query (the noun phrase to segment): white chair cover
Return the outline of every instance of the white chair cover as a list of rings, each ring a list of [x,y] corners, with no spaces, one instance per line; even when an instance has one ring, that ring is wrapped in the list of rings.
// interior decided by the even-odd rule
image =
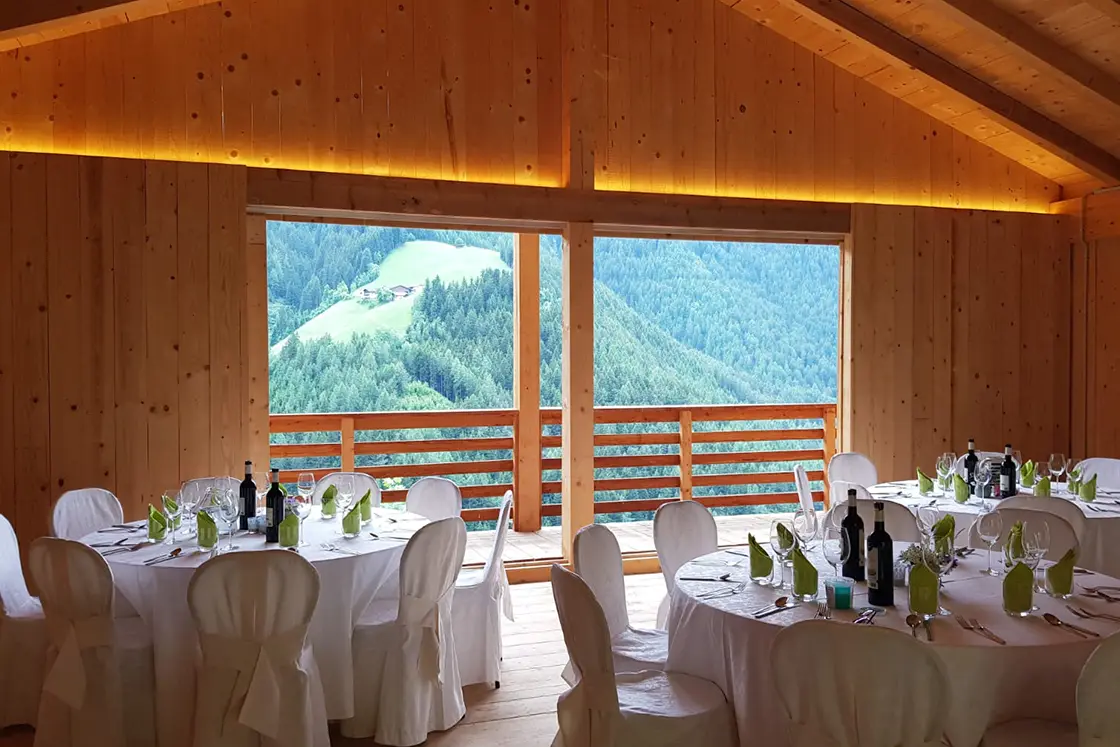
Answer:
[[[1082,479],[1088,479],[1093,475],[1097,475],[1097,488],[1120,489],[1120,459],[1097,457],[1084,459],[1080,464]]]
[[[459,488],[453,481],[440,477],[423,477],[410,487],[406,495],[406,510],[434,521],[461,516],[462,501]]]
[[[850,487],[857,490],[857,511],[864,524],[865,534],[869,535],[873,531],[875,513],[874,502],[884,503],[884,519],[887,531],[894,541],[917,542],[921,539],[915,515],[909,508],[897,502],[875,498],[861,485],[840,481],[832,483],[833,506],[829,512],[839,512],[841,519],[847,512],[847,494]]]
[[[44,675],[47,646],[47,630],[41,605],[38,599],[30,595],[23,573],[16,534],[7,519],[0,514],[0,729],[19,724],[35,725]]]
[[[1120,679],[1116,674],[1120,669],[1120,636],[1112,635],[1103,641],[1089,658],[1084,666],[1077,685],[1077,707],[1080,747],[1109,747],[1120,744],[1120,709],[1116,708],[1120,700]]]
[[[868,457],[858,452],[843,452],[834,455],[829,462],[827,470],[827,478],[830,484],[834,484],[838,481],[842,481],[870,487],[878,483],[877,469]]]
[[[256,747],[260,745],[289,745],[293,747],[330,747],[325,704],[317,666],[306,633],[319,596],[319,577],[313,566],[296,553],[277,551],[226,554],[204,563],[192,577],[188,590],[188,602],[198,634],[201,651],[194,724],[195,747]]]
[[[722,693],[713,683],[687,675],[650,671],[616,675],[612,659],[611,636],[604,612],[592,589],[578,576],[554,564],[551,571],[553,592],[566,646],[573,665],[574,686],[558,698],[557,711],[559,730],[552,747],[647,747],[687,745],[703,745],[707,747],[733,747],[737,742],[733,717]]]
[[[669,606],[670,596],[673,590],[675,575],[682,565],[698,557],[714,552],[718,549],[718,534],[716,524],[710,511],[700,503],[689,500],[664,503],[656,512],[653,524],[654,542],[667,590],[658,610],[657,625],[658,629],[665,629]]]
[[[124,521],[122,505],[110,491],[99,488],[87,488],[64,492],[55,504],[52,515],[52,535],[59,538],[76,540],[91,533]]]
[[[794,466],[793,471],[797,493],[798,493],[800,506],[803,510],[809,513],[815,513],[815,507],[812,495],[811,486],[805,468],[799,464]]]
[[[1003,499],[998,505],[999,510],[1017,509],[1046,512],[1060,517],[1070,524],[1079,543],[1086,530],[1086,518],[1081,508],[1072,502],[1060,499],[1041,499],[1025,496],[1016,496],[1011,498]]]
[[[931,648],[900,632],[868,626],[854,626],[842,623],[810,620],[788,627],[777,634],[771,652],[771,665],[779,697],[790,719],[790,747],[941,747],[948,710],[949,685],[942,663]]]
[[[114,583],[107,563],[96,551],[78,542],[42,537],[31,544],[28,567],[41,596],[49,639],[46,675],[42,691],[35,742],[37,747],[98,747],[154,744],[154,669],[150,637],[144,628],[130,624],[139,618],[113,620]],[[122,692],[128,692],[128,715],[124,718]]]
[[[614,658],[615,672],[632,672],[663,669],[667,658],[668,640],[665,631],[640,629],[630,626],[627,607],[621,552],[616,537],[605,525],[593,524],[578,531],[573,542],[573,569],[593,592],[606,617]],[[561,676],[571,685],[574,681],[574,673],[570,664]]]
[[[359,620],[353,636],[355,717],[342,722],[342,735],[353,738],[374,737],[377,744],[407,747],[424,742],[430,732],[450,729],[465,715],[465,710],[456,654],[452,609],[454,585],[465,555],[466,529],[461,519],[454,517],[428,523],[411,538],[402,555],[400,575],[400,596],[395,618],[384,620]]]
[[[502,557],[513,504],[512,491],[507,491],[501,506],[492,550],[483,569],[461,570],[456,582],[453,606],[457,653],[461,681],[464,686],[480,683],[500,684],[500,665],[502,654],[501,634],[503,613],[510,621],[514,620],[510,589]]]
[[[354,500],[356,501],[363,497],[367,491],[371,491],[371,505],[376,506],[381,506],[381,490],[376,480],[368,474],[356,472],[335,472],[324,476],[316,484],[312,496],[313,504],[318,505],[322,503],[322,495],[330,485],[337,484],[342,476],[349,476],[353,478],[354,490]]]
[[[1002,529],[999,544],[1004,544],[1011,527],[1017,522],[1023,522],[1028,529],[1031,523],[1041,521],[1049,526],[1050,545],[1044,559],[1057,561],[1061,559],[1070,548],[1080,549],[1080,545],[1074,530],[1070,524],[1058,515],[1044,511],[1013,508],[1005,508],[1001,505],[996,511],[1002,516]],[[980,538],[976,521],[969,529],[969,546],[978,549],[987,549],[988,545]]]

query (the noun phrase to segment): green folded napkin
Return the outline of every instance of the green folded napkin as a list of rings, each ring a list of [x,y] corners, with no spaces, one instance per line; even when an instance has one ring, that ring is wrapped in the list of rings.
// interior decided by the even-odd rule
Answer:
[[[281,547],[296,547],[299,543],[299,519],[295,514],[289,513],[281,522],[279,528],[279,543]]]
[[[759,544],[752,534],[748,534],[748,539],[750,574],[752,578],[769,577],[773,572],[773,560],[763,547]]]
[[[326,488],[322,496],[321,514],[325,517],[333,517],[336,513],[336,500],[338,491],[336,486],[332,484]]]
[[[929,477],[918,467],[916,471],[917,475],[919,493],[922,495],[927,495],[933,491],[933,480]]]
[[[946,514],[935,523],[932,528],[932,534],[934,542],[934,551],[939,555],[946,555],[951,553],[953,549],[955,534],[955,520],[954,516],[950,514]]]
[[[793,574],[793,591],[795,595],[804,596],[816,594],[818,589],[818,571],[805,556],[799,547],[795,547],[792,552]]]
[[[1088,480],[1081,483],[1078,489],[1078,495],[1081,501],[1086,502],[1092,502],[1096,499],[1097,479],[1097,475],[1095,474]]]
[[[212,548],[217,544],[219,535],[217,526],[213,518],[208,512],[203,511],[198,514],[197,521],[197,537],[199,546],[205,548]]]
[[[953,475],[954,500],[959,503],[966,503],[969,499],[969,488],[968,483],[958,474]]]
[[[1007,568],[1025,557],[1025,550],[1023,542],[1023,523],[1020,521],[1013,524],[1008,533],[1004,550]]]
[[[168,527],[168,521],[165,515],[156,508],[150,504],[149,506],[148,527],[148,538],[152,540],[160,541],[165,538]]]
[[[163,501],[166,510],[170,513],[174,513],[175,517],[172,521],[172,525],[177,531],[181,526],[181,522],[182,518],[178,504],[173,498],[165,497]]]
[[[1072,591],[1073,584],[1074,566],[1076,559],[1076,552],[1072,547],[1058,562],[1046,569],[1045,573],[1048,586],[1052,592],[1058,595],[1069,595]]]
[[[1033,601],[1033,595],[1034,575],[1030,568],[1024,563],[1018,562],[1006,575],[1003,582],[1003,601],[1005,610],[1014,613],[1024,613],[1030,611]]]
[[[365,522],[372,520],[372,511],[371,490],[367,490],[363,497],[359,501],[361,521]]]
[[[1034,496],[1047,498],[1051,497],[1051,483],[1049,477],[1043,477],[1037,481],[1033,487]]]
[[[342,529],[344,534],[356,535],[360,532],[361,520],[361,510],[359,505],[355,505],[345,515],[342,522]]]
[[[1027,487],[1031,487],[1035,484],[1036,472],[1036,466],[1033,460],[1028,460],[1023,464],[1021,465],[1019,470],[1020,474],[1020,481],[1023,486]]]
[[[937,613],[940,605],[938,600],[939,586],[938,574],[923,563],[919,563],[911,567],[909,578],[909,607],[912,612],[923,615],[933,615]]]
[[[793,533],[783,524],[778,524],[777,529],[779,540],[779,545],[781,549],[786,550],[795,546],[796,542]]]
[[[1079,495],[1080,491],[1082,473],[1079,465],[1078,467],[1070,470],[1068,474],[1067,487],[1071,494],[1075,495]]]

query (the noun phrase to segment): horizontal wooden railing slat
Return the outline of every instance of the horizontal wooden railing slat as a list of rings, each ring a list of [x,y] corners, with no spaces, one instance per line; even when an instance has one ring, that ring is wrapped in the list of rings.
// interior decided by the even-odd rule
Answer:
[[[355,453],[361,455],[446,452],[477,451],[490,451],[511,450],[513,446],[513,437],[494,437],[489,438],[440,439],[389,441],[359,441],[355,443]]]
[[[745,464],[778,462],[819,461],[825,457],[822,449],[815,450],[760,451],[746,452],[710,452],[693,454],[693,465],[728,464]]]
[[[693,431],[693,443],[765,442],[770,441],[803,440],[820,440],[824,438],[824,429],[785,429],[783,430],[747,430],[725,431]]]

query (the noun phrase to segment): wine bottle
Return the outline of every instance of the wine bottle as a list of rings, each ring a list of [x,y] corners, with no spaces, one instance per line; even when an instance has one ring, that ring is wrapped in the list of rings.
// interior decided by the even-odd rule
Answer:
[[[841,530],[847,539],[849,550],[848,557],[844,562],[842,568],[843,576],[853,580],[861,582],[865,580],[864,529],[863,521],[858,514],[857,505],[857,491],[849,488],[848,493],[847,514],[841,522]]]
[[[248,459],[245,463],[245,478],[241,483],[239,489],[239,494],[241,501],[241,511],[239,521],[239,526],[242,531],[249,530],[250,519],[256,517],[256,486],[252,478],[252,462]]]
[[[868,603],[874,606],[893,606],[894,584],[894,560],[892,539],[885,528],[884,513],[884,504],[876,501],[874,529],[867,539],[867,565]]]
[[[1005,444],[1005,456],[1003,462],[1000,467],[1000,497],[1003,498],[1011,497],[1017,494],[1017,485],[1018,469],[1013,458],[1013,452],[1011,444]]]
[[[280,487],[278,469],[274,467],[271,472],[271,486],[266,496],[266,543],[279,543],[279,528],[284,518],[284,495]]]
[[[975,452],[975,443],[974,439],[969,439],[968,444],[968,449],[967,454],[964,460],[964,464],[966,472],[966,477],[970,494],[975,492],[975,471],[979,460]]]

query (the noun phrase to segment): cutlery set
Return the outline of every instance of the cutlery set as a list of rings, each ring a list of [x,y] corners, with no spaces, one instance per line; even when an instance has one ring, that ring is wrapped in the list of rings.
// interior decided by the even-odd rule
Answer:
[[[961,615],[955,615],[955,619],[962,629],[974,632],[1000,645],[1006,645],[1006,641],[989,629],[984,626],[976,619],[968,619]]]
[[[818,602],[816,616],[815,614],[815,619],[819,619],[832,620],[832,611],[826,602]]]

